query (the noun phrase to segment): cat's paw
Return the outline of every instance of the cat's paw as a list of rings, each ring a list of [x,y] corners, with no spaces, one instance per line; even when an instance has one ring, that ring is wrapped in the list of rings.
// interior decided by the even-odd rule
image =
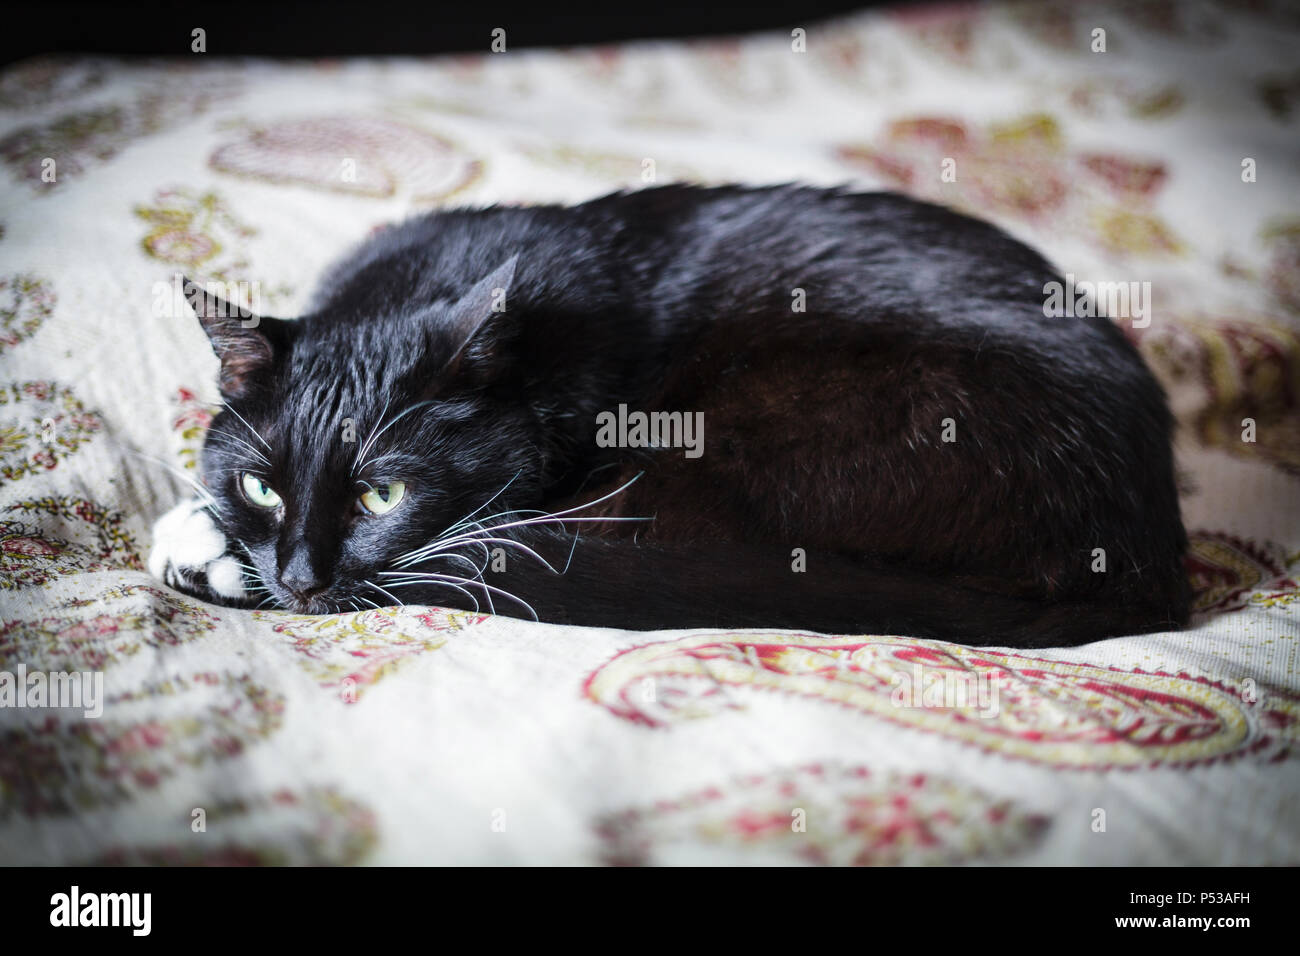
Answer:
[[[201,500],[195,499],[177,505],[156,521],[153,530],[153,546],[148,561],[149,572],[171,587],[213,603],[237,605],[245,603],[249,596],[244,584],[240,553],[226,538]]]

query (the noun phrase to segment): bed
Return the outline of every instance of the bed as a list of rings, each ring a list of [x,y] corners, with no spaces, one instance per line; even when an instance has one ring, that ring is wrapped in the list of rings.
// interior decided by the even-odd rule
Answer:
[[[717,40],[495,53],[458,57],[277,62],[224,60],[215,38],[206,53],[146,63],[87,57],[29,60],[0,73],[0,661],[16,694],[0,707],[0,862],[11,864],[1300,864],[1300,86],[1297,8],[1264,0],[1255,4],[1013,3],[885,10],[783,32]],[[196,321],[169,308],[174,275],[255,287],[270,314],[295,315],[320,270],[360,237],[417,211],[462,204],[565,202],[679,178],[703,183],[792,181],[900,190],[989,218],[1044,252],[1077,281],[1148,282],[1149,310],[1119,320],[1168,391],[1178,419],[1177,456],[1197,612],[1191,628],[1058,650],[977,649],[898,636],[774,631],[625,632],[564,627],[409,605],[320,617],[211,607],[169,589],[145,571],[152,521],[184,497],[215,399],[215,359]],[[102,675],[101,711],[26,705],[33,673]]]

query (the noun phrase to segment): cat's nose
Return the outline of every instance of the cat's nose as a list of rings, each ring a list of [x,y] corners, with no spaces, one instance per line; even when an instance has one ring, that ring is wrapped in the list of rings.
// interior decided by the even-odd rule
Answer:
[[[312,568],[306,554],[300,550],[294,554],[279,575],[280,583],[298,599],[305,601],[325,590],[325,584]]]
[[[301,601],[305,602],[323,592],[326,588],[317,580],[313,579],[307,580],[292,578],[286,578],[282,576],[280,580],[283,586],[292,593],[294,597]]]

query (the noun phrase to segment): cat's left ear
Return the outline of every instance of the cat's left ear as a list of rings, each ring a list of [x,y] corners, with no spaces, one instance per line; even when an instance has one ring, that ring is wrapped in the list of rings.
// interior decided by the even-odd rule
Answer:
[[[257,315],[212,293],[187,278],[182,277],[183,293],[207,335],[220,362],[219,388],[222,396],[228,400],[243,397],[270,373],[277,350],[285,344],[289,323],[276,319]]]
[[[473,286],[452,308],[448,318],[448,326],[454,337],[452,356],[448,363],[449,369],[458,366],[467,354],[490,348],[486,334],[480,335],[487,327],[494,324],[491,320],[509,311],[510,292],[519,258],[517,254]]]

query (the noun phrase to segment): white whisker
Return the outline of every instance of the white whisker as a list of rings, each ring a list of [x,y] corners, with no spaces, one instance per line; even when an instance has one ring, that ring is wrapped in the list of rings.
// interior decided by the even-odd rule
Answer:
[[[480,611],[480,606],[476,597],[459,584],[453,582],[463,582],[471,585],[475,582],[457,576],[436,574],[432,573],[417,580],[389,582],[389,586],[397,587],[407,584],[420,583],[424,581],[437,585],[452,588],[461,592],[472,602],[476,613]],[[383,575],[387,572],[379,572]]]
[[[402,572],[378,572],[383,577],[399,577],[403,579],[389,582],[390,588],[422,583],[440,584],[451,587],[455,587],[454,581],[469,587],[482,588],[487,592],[499,594],[527,608],[535,620],[540,620],[531,605],[526,601],[509,591],[483,582],[455,576],[432,573]]]
[[[553,572],[557,573],[554,567],[529,546],[510,538],[484,537],[474,537],[473,542],[488,544],[493,543],[518,548],[533,557]],[[412,564],[432,556],[432,554],[423,554],[418,557],[410,560],[393,562],[395,567],[408,567]],[[449,542],[453,545],[461,542]]]
[[[366,446],[358,453],[358,457],[352,473],[355,474],[363,469],[366,463],[363,459],[364,455],[373,444],[390,428],[406,416],[420,408],[430,405],[437,404],[437,400],[425,400],[409,407],[394,418],[369,439]]]
[[[392,595],[392,594],[373,582],[366,580],[363,583],[375,589],[393,601],[395,606],[405,606],[405,604]]]
[[[243,449],[256,456],[259,462],[270,468],[270,460],[250,443],[232,434],[219,432],[215,433],[208,432],[203,442],[233,453]],[[222,444],[231,440],[237,445]]]
[[[268,451],[273,450],[269,444],[251,424],[231,406],[227,403],[222,403],[222,407],[229,411],[248,428],[251,433],[265,446]]]
[[[204,502],[205,506],[214,511],[217,515],[221,515],[221,509],[209,490],[204,487],[192,476],[185,473],[177,467],[161,459],[138,450],[119,442],[119,447],[131,454],[165,468],[183,481],[194,490]]]
[[[488,506],[494,500],[510,487],[511,484],[518,478],[522,471],[517,471],[513,477],[507,481],[505,485],[480,506],[461,518],[457,522],[442,531],[444,535],[460,527],[476,514]]]
[[[375,422],[362,445],[354,462],[352,470],[353,475],[360,470],[359,465],[367,452],[375,436],[376,431],[382,422],[392,401],[388,400]]]

